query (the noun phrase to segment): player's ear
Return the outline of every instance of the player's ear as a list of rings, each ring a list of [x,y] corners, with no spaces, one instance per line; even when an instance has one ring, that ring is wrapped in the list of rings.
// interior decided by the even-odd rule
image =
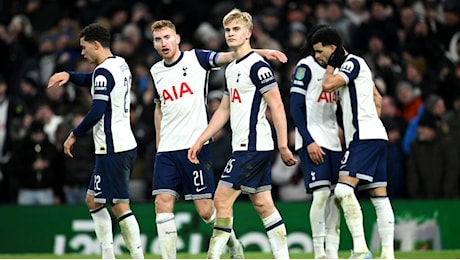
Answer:
[[[180,34],[176,34],[176,43],[179,44],[180,44],[181,40],[181,38]]]
[[[252,30],[248,30],[246,35],[246,39],[249,40],[251,38],[252,34]]]
[[[98,48],[103,48],[99,41],[94,40],[92,44],[93,44],[96,50],[100,49]]]

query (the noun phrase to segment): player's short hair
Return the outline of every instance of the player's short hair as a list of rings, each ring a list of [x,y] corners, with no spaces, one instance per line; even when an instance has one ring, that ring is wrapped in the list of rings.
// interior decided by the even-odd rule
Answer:
[[[313,55],[314,51],[313,49],[312,36],[320,29],[324,28],[329,27],[329,25],[323,24],[314,24],[316,25],[312,26],[307,35],[304,46],[303,45],[302,52],[305,53],[307,55]]]
[[[159,21],[155,21],[151,26],[151,32],[153,33],[155,31],[160,30],[165,27],[169,28],[175,32],[176,32],[176,28],[174,24],[169,20],[157,20]]]
[[[338,46],[342,46],[343,42],[341,37],[339,33],[333,28],[329,26],[323,28],[321,28],[316,31],[312,36],[311,41],[312,45],[314,45],[318,43],[322,43],[323,46],[333,45]]]
[[[97,23],[93,23],[88,25],[80,32],[80,38],[88,42],[92,42],[97,41],[105,48],[111,47],[110,46],[110,38],[111,38],[109,30],[101,25]]]
[[[223,19],[223,23],[224,27],[228,24],[233,21],[241,22],[242,23],[252,32],[253,26],[252,16],[247,12],[243,12],[240,10],[236,8],[235,8],[225,15]]]

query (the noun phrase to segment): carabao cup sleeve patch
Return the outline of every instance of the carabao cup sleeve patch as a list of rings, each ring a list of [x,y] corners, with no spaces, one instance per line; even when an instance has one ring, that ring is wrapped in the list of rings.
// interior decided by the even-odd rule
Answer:
[[[305,76],[306,69],[301,67],[300,67],[296,69],[295,78],[297,80],[302,80]]]

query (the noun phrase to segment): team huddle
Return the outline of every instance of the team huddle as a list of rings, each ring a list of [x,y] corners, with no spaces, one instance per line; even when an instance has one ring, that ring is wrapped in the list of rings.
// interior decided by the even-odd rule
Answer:
[[[274,71],[265,59],[287,62],[283,52],[265,49],[252,49],[250,41],[253,25],[250,13],[232,9],[222,20],[228,52],[197,49],[180,51],[180,38],[173,23],[168,20],[155,21],[151,27],[154,48],[162,59],[153,65],[150,70],[155,89],[154,125],[156,132],[156,150],[152,191],[154,198],[156,226],[162,258],[176,258],[177,231],[174,212],[175,201],[180,197],[193,202],[199,215],[213,230],[207,253],[207,258],[218,259],[226,249],[232,258],[244,258],[244,249],[233,228],[233,205],[242,192],[248,195],[264,225],[274,257],[278,259],[289,259],[286,228],[282,215],[275,206],[271,193],[271,160],[277,152],[285,165],[292,166],[298,163],[288,145],[288,131],[285,110]],[[377,215],[378,230],[381,238],[381,258],[394,258],[393,242],[394,215],[386,190],[386,155],[387,135],[379,116],[381,98],[373,82],[370,69],[362,58],[346,52],[338,32],[327,25],[317,25],[309,31],[303,57],[298,62],[292,76],[290,109],[296,128],[296,151],[299,155],[307,192],[313,194],[310,215],[315,258],[337,259],[339,246],[340,204],[353,240],[352,259],[372,258],[364,236],[362,212],[354,189],[368,190]],[[95,146],[95,165],[86,200],[102,250],[102,258],[114,258],[112,223],[106,204],[110,204],[119,225],[126,245],[133,258],[144,258],[138,222],[130,208],[128,184],[137,154],[137,144],[129,124],[131,73],[124,59],[110,52],[110,32],[99,24],[90,24],[80,32],[81,55],[88,61],[97,65],[93,72],[87,73],[65,71],[54,74],[49,81],[48,87],[62,87],[68,82],[90,88],[93,99],[91,107],[83,120],[69,135],[64,144],[64,153],[73,158],[72,149],[79,136],[92,129]],[[229,122],[232,132],[231,155],[216,187],[212,167],[209,144],[216,133]],[[208,76],[211,69],[226,65],[224,97],[209,121],[206,106]],[[266,116],[268,109],[271,114],[270,121]],[[272,133],[272,125],[275,131],[275,139]]]

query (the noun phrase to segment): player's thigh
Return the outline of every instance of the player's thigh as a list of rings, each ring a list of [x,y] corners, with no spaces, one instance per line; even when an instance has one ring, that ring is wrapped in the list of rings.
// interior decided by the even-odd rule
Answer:
[[[214,203],[217,209],[226,209],[231,208],[233,204],[241,193],[241,191],[240,190],[236,190],[230,187],[223,185],[219,184],[217,187],[214,199]]]

